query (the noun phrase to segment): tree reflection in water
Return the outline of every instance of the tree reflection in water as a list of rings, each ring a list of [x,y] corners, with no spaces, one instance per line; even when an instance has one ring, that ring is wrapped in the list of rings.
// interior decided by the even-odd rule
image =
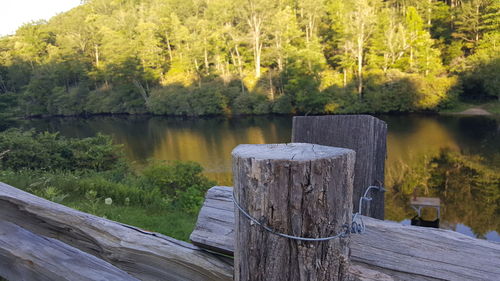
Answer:
[[[440,197],[442,204],[442,220],[445,228],[450,228],[456,230],[457,224],[464,224],[470,227],[477,237],[485,238],[486,234],[492,231],[500,232],[500,174],[495,169],[483,164],[483,158],[476,156],[468,156],[452,150],[444,148],[440,150],[438,154],[431,157],[425,156],[413,165],[402,165],[403,169],[397,173],[388,173],[386,180],[386,185],[389,191],[386,196],[386,212],[387,219],[399,221],[406,219],[414,215],[414,211],[409,204],[410,199],[415,193],[415,187],[419,196],[432,197]],[[424,216],[432,216],[428,211]]]

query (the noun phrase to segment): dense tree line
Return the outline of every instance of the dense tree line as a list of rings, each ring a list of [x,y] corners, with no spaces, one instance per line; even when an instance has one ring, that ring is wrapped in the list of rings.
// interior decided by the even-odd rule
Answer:
[[[79,6],[48,21],[33,22],[20,27],[14,35],[0,38],[0,108],[25,115],[57,115],[129,112],[186,115],[285,113],[399,112],[410,111],[435,110],[452,104],[459,96],[476,99],[500,99],[500,0],[494,0],[260,0],[86,0]]]

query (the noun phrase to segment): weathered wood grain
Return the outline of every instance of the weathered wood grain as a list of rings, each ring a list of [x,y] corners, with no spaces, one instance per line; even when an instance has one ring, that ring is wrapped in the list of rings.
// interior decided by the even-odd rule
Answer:
[[[345,231],[343,225],[351,221],[353,173],[355,154],[352,150],[312,144],[293,143],[289,144],[271,144],[239,145],[232,151],[235,198],[248,213],[260,222],[274,230],[281,233],[301,237],[316,238],[334,236]],[[333,239],[324,242],[300,241],[278,236],[253,223],[236,209],[235,234],[234,276],[236,281],[258,281],[263,280],[286,281],[327,281],[347,280],[349,265],[349,238]]]
[[[10,280],[45,281],[59,280],[84,281],[128,281],[139,281],[127,273],[104,261],[54,239],[43,237],[32,233],[12,223],[4,221],[0,221],[0,275]]]
[[[384,280],[390,277],[396,280],[498,280],[500,273],[500,244],[472,238],[450,230],[405,226],[396,223],[363,217],[368,230],[362,235],[351,235],[351,263],[372,270],[377,274],[385,274]],[[192,242],[202,247],[206,245],[230,253],[234,251],[234,207],[231,200],[232,189],[228,187],[214,187],[208,191],[204,205],[200,212],[198,223],[191,237]]]
[[[232,280],[232,262],[217,257],[190,244],[157,234],[147,232],[75,210],[43,199],[0,182],[0,221],[6,221],[14,223],[38,235],[54,238],[108,262],[141,280],[211,280],[215,281]]]
[[[333,116],[298,116],[293,118],[292,142],[297,142],[312,143],[337,147],[343,147],[356,150],[356,156],[353,198],[353,208],[357,212],[359,203],[359,199],[363,194],[368,186],[383,186],[384,182],[384,172],[386,153],[386,143],[387,127],[386,123],[372,116],[366,115],[337,115]],[[384,193],[377,191],[371,191],[370,194],[374,199],[367,203],[368,208],[362,212],[368,216],[380,219],[384,219]]]
[[[234,204],[231,198],[232,196],[232,187],[217,186],[210,189],[207,194],[201,210],[199,213],[196,225],[194,231],[190,234],[190,239],[193,244],[211,250],[228,255],[233,255],[234,249]]]

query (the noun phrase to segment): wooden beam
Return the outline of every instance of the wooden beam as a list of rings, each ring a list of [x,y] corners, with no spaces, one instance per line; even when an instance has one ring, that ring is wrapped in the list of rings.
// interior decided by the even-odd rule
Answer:
[[[298,116],[293,118],[292,138],[292,142],[296,142],[311,143],[330,146],[348,148],[356,151],[356,157],[353,196],[353,206],[354,212],[358,212],[359,199],[364,193],[368,186],[384,186],[384,171],[386,155],[386,143],[387,127],[386,123],[372,116],[366,115],[334,115],[332,116]],[[374,199],[372,201],[366,202],[368,207],[362,211],[364,215],[380,219],[384,219],[384,192],[373,190],[368,194]]]
[[[57,240],[37,235],[22,228],[12,223],[4,221],[0,221],[0,275],[10,280],[53,280],[70,281],[82,280],[136,281],[140,280],[133,277],[127,273],[104,261],[61,242]]]
[[[158,234],[145,231],[75,210],[35,196],[0,182],[0,221],[7,221],[15,224],[38,235],[57,239],[84,252],[88,253],[110,263],[141,280],[198,280],[203,281],[208,280],[217,281],[232,280],[232,261],[211,254],[193,245]]]
[[[235,281],[258,281],[262,280],[289,281],[334,281],[347,280],[349,266],[349,237],[339,237],[325,241],[304,241],[283,237],[264,229],[263,225],[283,234],[309,238],[319,238],[336,236],[346,232],[343,224],[350,223],[352,214],[352,189],[355,152],[349,149],[301,143],[289,144],[251,144],[239,145],[233,151],[233,172],[235,188],[235,196],[242,209],[236,209],[235,230],[236,239],[234,267]],[[256,220],[251,221],[245,212]]]
[[[474,238],[449,230],[407,226],[392,222],[363,217],[367,229],[365,233],[351,236],[351,263],[373,271],[375,276],[382,274],[386,276],[384,280],[390,277],[397,280],[497,280],[500,275],[500,244]],[[195,230],[190,237],[193,243],[201,247],[207,247],[231,254],[234,250],[234,208],[231,197],[233,190],[229,187],[213,187],[208,191],[205,202],[200,212],[198,222]]]

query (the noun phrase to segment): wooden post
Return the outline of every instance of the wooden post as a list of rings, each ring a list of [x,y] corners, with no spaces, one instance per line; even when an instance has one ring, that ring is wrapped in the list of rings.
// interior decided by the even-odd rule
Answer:
[[[353,173],[355,157],[355,152],[351,150],[318,145],[297,143],[292,144],[240,145],[233,150],[233,168],[235,201],[250,215],[264,225],[278,232],[299,237],[315,238],[332,236],[345,232],[344,225],[351,222]],[[306,281],[346,280],[349,263],[349,238],[338,238],[320,242],[300,241],[279,236],[250,221],[242,212],[235,208],[236,243],[235,252],[235,281],[263,280],[288,281],[300,280]]]
[[[359,207],[359,199],[364,193],[368,186],[384,186],[384,170],[386,154],[386,146],[387,124],[384,122],[372,116],[366,115],[337,115],[335,116],[324,116],[294,117],[293,121],[292,138],[292,142],[300,142],[348,148],[356,151],[356,160],[354,172],[353,203],[354,212],[357,212]],[[372,197],[373,201],[365,202],[364,206],[368,206],[363,211],[363,215],[369,216],[379,219],[384,219],[384,192],[379,191],[372,189],[368,195]]]

